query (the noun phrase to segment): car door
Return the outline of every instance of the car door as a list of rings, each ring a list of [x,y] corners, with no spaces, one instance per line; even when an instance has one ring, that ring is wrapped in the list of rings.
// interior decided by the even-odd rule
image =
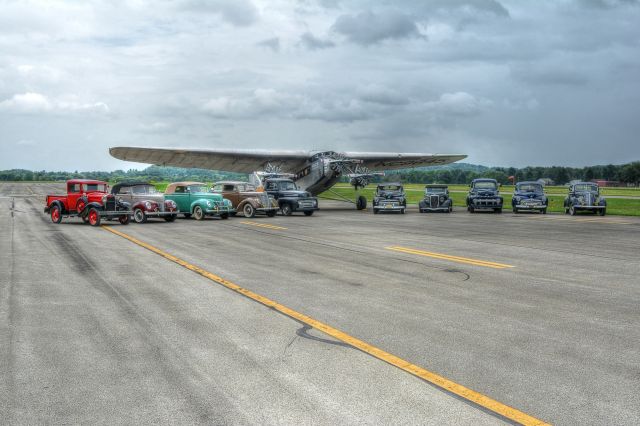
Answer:
[[[171,197],[176,203],[180,212],[190,213],[190,195],[188,191],[188,187],[181,185],[176,186],[175,190]]]

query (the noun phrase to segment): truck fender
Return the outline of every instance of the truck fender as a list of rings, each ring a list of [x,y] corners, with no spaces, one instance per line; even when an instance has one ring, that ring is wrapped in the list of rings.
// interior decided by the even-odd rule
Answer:
[[[49,211],[53,206],[58,206],[59,209],[62,214],[66,214],[67,212],[67,211],[63,203],[59,200],[55,200],[49,204],[48,207]]]

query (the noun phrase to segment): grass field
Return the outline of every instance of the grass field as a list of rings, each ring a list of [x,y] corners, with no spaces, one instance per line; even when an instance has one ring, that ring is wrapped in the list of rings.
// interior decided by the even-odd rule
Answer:
[[[631,189],[636,193],[623,194],[621,195],[638,196],[638,199],[619,199],[611,198],[607,199],[607,214],[633,216],[640,216],[640,191],[637,189]],[[563,203],[567,189],[563,187],[558,187],[563,192],[547,191],[547,195],[549,199],[549,212],[564,212]],[[450,194],[454,202],[454,207],[465,208],[466,193],[469,187],[462,185],[452,185],[448,187],[452,191]],[[412,184],[407,184],[405,187],[407,194],[407,199],[409,204],[417,204],[423,197],[423,191],[424,185]],[[333,187],[333,191],[351,200],[355,200],[356,196],[355,190],[351,187],[341,185]],[[513,186],[503,186],[501,189],[501,194],[504,198],[504,203],[505,209],[510,209],[512,196]],[[358,192],[371,201],[376,188],[372,185]],[[320,198],[338,198],[328,192],[320,194]]]

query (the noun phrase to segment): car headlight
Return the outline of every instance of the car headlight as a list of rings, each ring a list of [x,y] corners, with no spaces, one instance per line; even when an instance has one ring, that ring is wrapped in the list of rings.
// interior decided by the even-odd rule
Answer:
[[[152,206],[151,202],[147,201],[146,201],[144,205],[145,205],[146,209],[151,209],[152,207]]]
[[[316,207],[318,203],[317,200],[313,200],[313,206]]]
[[[209,207],[213,207],[211,206],[213,205],[211,201],[206,201],[206,205]]]

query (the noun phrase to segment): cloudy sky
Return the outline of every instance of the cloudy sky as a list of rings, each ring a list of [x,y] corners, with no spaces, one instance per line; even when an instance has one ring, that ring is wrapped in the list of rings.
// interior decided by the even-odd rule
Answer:
[[[0,168],[108,170],[133,166],[109,157],[107,147],[122,145],[170,147],[290,149],[454,153],[469,154],[469,162],[490,165],[586,165],[640,160],[640,4],[634,0],[431,0],[409,1],[307,0],[43,1],[0,1]]]

